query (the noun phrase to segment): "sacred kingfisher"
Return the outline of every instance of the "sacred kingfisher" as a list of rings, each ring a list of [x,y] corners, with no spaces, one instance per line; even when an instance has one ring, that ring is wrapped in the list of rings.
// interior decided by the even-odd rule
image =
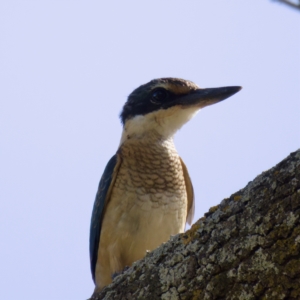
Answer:
[[[123,126],[123,130],[119,147],[115,155],[109,160],[100,181],[93,209],[90,228],[90,261],[92,275],[97,291],[112,282],[112,275],[121,271],[127,266],[144,257],[147,250],[151,251],[167,240],[173,235],[184,232],[186,222],[192,223],[194,211],[194,197],[193,188],[187,168],[175,149],[173,138],[174,134],[202,108],[219,102],[231,96],[239,91],[242,87],[234,86],[201,89],[193,82],[175,78],[162,78],[153,80],[135,89],[129,96],[120,115]]]

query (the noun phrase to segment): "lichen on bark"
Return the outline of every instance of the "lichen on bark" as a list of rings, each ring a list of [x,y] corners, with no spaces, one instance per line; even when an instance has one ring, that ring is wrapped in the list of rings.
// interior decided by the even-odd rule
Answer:
[[[176,300],[201,299],[231,299],[300,299],[300,150],[298,150],[271,169],[258,176],[244,188],[225,199],[217,206],[213,207],[185,233],[172,237],[169,241],[147,255],[122,274],[116,277],[113,282],[99,293],[95,293],[91,299],[95,300],[102,299],[150,299]]]

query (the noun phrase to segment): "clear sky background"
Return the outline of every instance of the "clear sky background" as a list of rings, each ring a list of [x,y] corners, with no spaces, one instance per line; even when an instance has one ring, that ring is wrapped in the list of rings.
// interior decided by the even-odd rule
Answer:
[[[300,12],[270,0],[188,1],[22,1],[0,1],[0,190],[1,278],[0,299],[86,299],[92,294],[93,286],[89,266],[88,242],[90,217],[98,183],[107,162],[117,149],[122,129],[118,116],[127,97],[133,89],[154,78],[170,76],[192,80],[202,87],[214,87],[230,85],[243,85],[242,91],[221,103],[204,109],[175,135],[175,143],[188,168],[194,185],[196,200],[195,222],[211,207],[240,189],[262,172],[273,166],[300,146]]]

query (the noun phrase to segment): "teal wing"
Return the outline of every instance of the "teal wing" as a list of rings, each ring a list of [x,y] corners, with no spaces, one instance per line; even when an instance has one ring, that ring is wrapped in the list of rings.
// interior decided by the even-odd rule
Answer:
[[[111,191],[111,187],[113,186],[119,167],[120,163],[120,159],[116,153],[109,161],[105,169],[100,181],[93,208],[90,227],[90,241],[89,245],[90,251],[90,263],[91,271],[94,282],[95,282],[95,275],[96,265],[98,257],[98,250],[100,239],[101,231],[101,227],[104,214],[104,210],[110,195]]]

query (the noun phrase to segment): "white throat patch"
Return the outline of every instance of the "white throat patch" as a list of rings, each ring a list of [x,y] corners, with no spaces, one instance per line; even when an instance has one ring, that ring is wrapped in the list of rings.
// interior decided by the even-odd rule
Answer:
[[[182,108],[181,106],[175,106],[168,109],[161,109],[145,115],[138,115],[127,121],[125,123],[120,143],[120,145],[128,139],[142,139],[151,136],[155,135],[160,137],[163,139],[167,139],[173,136],[176,132],[178,130],[193,117],[194,117],[200,108],[195,106],[186,108]]]

